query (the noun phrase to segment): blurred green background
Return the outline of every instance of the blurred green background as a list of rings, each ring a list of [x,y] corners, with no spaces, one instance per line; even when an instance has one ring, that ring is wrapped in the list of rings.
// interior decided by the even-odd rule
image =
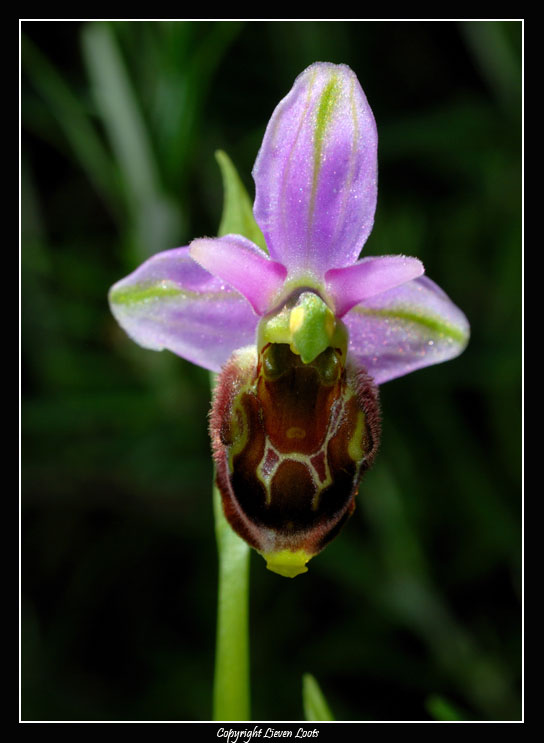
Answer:
[[[218,232],[223,190],[213,151],[226,149],[253,197],[251,170],[270,114],[301,71],[313,61],[345,62],[355,70],[373,108],[379,131],[380,188],[376,221],[364,254],[399,253],[421,257],[429,274],[467,314],[472,326],[471,343],[462,357],[382,386],[383,444],[375,465],[363,481],[354,518],[304,575],[291,582],[267,571],[260,556],[252,555],[251,628],[253,719],[302,720],[301,674],[314,673],[338,720],[520,720],[521,612],[521,403],[521,22],[22,22],[22,718],[26,720],[210,720],[217,574],[211,499],[212,467],[206,428],[209,394],[207,373],[172,355],[142,350],[123,334],[108,311],[107,289],[151,254]]]

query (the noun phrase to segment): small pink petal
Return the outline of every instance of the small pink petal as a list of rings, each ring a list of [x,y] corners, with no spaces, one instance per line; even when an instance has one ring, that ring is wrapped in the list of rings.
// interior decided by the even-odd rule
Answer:
[[[350,267],[330,269],[325,275],[327,291],[333,297],[337,317],[341,317],[353,307],[364,300],[376,295],[394,288],[420,276],[424,273],[424,267],[418,259],[404,256],[380,256],[364,258]]]
[[[263,315],[270,309],[274,298],[281,288],[287,275],[287,269],[280,263],[270,260],[267,255],[250,241],[239,235],[227,235],[219,238],[202,238],[194,240],[190,247],[190,255],[195,261],[212,274],[222,279],[246,298],[258,315]]]

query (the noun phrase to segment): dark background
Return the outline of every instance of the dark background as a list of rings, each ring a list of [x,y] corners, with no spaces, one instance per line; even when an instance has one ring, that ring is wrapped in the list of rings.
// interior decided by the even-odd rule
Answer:
[[[314,673],[338,720],[520,719],[521,612],[520,399],[521,333],[521,22],[22,22],[22,718],[26,720],[210,720],[217,574],[211,499],[212,467],[206,428],[209,393],[207,373],[166,352],[159,354],[136,347],[120,330],[107,309],[107,289],[149,255],[217,232],[223,195],[213,151],[226,149],[253,196],[250,172],[269,117],[298,74],[313,61],[345,62],[355,70],[373,109],[379,130],[380,189],[374,230],[364,254],[401,253],[422,258],[428,273],[469,316],[473,338],[463,356],[382,386],[383,444],[373,469],[362,482],[357,511],[341,535],[311,565],[308,574],[290,581],[267,572],[260,556],[251,555],[251,642],[253,717],[260,720],[301,720],[301,675]]]

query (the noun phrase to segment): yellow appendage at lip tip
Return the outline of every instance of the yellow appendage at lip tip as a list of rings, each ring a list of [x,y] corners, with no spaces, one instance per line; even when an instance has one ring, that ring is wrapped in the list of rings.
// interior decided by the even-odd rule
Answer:
[[[278,552],[265,554],[261,553],[267,563],[267,569],[285,577],[293,578],[300,574],[304,573],[308,571],[306,564],[313,555],[308,554],[303,550],[299,550],[295,552],[286,549]]]

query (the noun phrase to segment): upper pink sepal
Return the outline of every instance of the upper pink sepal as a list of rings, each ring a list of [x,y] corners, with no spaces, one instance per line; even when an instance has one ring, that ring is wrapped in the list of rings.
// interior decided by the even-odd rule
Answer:
[[[319,62],[312,65],[299,75],[290,91],[276,108],[270,120],[253,171],[256,188],[254,211],[255,218],[264,235],[271,257],[285,265],[291,275],[307,275],[321,281],[328,268],[348,265],[356,261],[372,228],[377,196],[377,135],[375,121],[365,95],[353,71],[347,66]]]
[[[219,238],[200,238],[193,241],[190,247],[190,255],[194,260],[213,275],[220,278],[242,294],[249,302],[258,315],[264,315],[273,303],[274,298],[281,289],[288,271],[282,264],[269,259],[267,255],[253,243],[242,236],[230,234]]]
[[[417,258],[398,256],[380,256],[364,258],[351,266],[331,269],[325,274],[326,288],[334,303],[336,316],[341,317],[353,307],[366,299],[394,288],[420,276],[424,273],[423,264]]]

